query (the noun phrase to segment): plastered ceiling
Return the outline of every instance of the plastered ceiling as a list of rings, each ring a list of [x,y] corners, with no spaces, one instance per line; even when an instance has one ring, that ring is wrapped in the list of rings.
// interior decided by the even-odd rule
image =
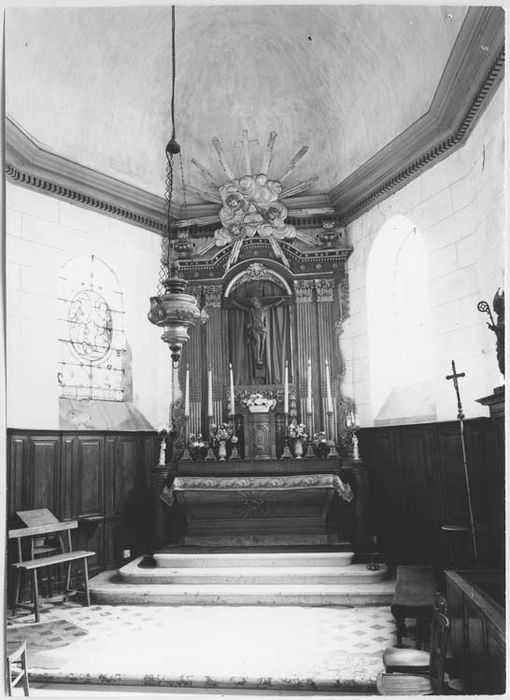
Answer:
[[[177,42],[176,131],[182,150],[182,172],[178,164],[177,201],[183,203],[182,182],[200,187],[205,183],[190,159],[195,157],[221,181],[225,179],[210,140],[217,135],[238,174],[242,176],[242,149],[236,146],[246,128],[250,136],[254,168],[271,131],[278,131],[270,174],[276,179],[302,145],[310,148],[292,176],[295,182],[319,174],[310,192],[326,193],[427,111],[467,10],[459,6],[289,5],[283,6],[177,6]],[[104,8],[8,9],[6,15],[6,113],[39,143],[55,153],[158,195],[164,190],[164,146],[170,135],[170,6]],[[186,203],[201,202],[196,193],[186,192]]]

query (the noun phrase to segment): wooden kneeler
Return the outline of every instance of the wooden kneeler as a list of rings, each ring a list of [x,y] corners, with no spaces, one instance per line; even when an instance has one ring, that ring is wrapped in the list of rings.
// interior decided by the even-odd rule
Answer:
[[[13,615],[19,606],[34,611],[36,623],[40,621],[39,589],[37,576],[39,569],[60,564],[67,564],[66,581],[66,593],[75,592],[71,588],[71,567],[73,562],[83,561],[83,577],[86,605],[90,606],[90,596],[88,578],[88,558],[95,556],[95,552],[83,550],[72,551],[71,530],[78,528],[78,521],[60,522],[47,508],[33,511],[26,511],[18,513],[19,517],[26,522],[38,522],[39,524],[9,531],[9,539],[16,539],[17,545],[18,561],[11,564],[15,572],[15,590],[12,611]],[[36,549],[34,545],[34,539],[49,534],[58,536],[62,552],[36,558]],[[31,574],[33,597],[33,606],[19,602],[20,584],[22,571]],[[24,559],[22,541],[29,537],[30,555],[28,559]],[[66,539],[67,545],[63,543]]]

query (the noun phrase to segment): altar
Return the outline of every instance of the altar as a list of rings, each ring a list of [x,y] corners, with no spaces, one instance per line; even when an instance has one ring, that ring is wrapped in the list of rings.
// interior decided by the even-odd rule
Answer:
[[[186,520],[186,531],[183,538],[183,545],[214,546],[237,546],[316,545],[337,544],[341,541],[333,500],[337,509],[341,503],[349,504],[353,497],[351,487],[334,474],[305,474],[299,475],[235,476],[176,476],[165,494],[168,505],[172,506],[175,501],[181,508]]]

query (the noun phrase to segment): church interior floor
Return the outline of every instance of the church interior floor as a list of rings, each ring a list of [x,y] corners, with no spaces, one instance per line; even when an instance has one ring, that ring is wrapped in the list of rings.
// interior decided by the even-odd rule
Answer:
[[[317,693],[348,694],[374,694],[376,674],[382,670],[382,650],[395,642],[395,625],[389,606],[344,607],[246,606],[119,606],[97,605],[85,608],[74,599],[63,603],[45,603],[39,624],[35,624],[32,613],[20,612],[7,620],[7,639],[27,639],[29,675],[35,693],[43,695],[53,689],[74,687],[80,696],[100,684],[103,690],[138,693],[167,691],[175,698],[175,693],[192,694],[257,696],[261,693],[272,695],[298,692],[299,696]]]

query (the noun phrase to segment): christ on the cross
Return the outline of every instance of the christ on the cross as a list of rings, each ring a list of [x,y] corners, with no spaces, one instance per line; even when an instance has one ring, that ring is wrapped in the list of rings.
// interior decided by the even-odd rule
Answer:
[[[283,303],[283,298],[275,302],[264,304],[257,296],[253,296],[249,305],[241,303],[235,299],[232,300],[233,305],[243,311],[249,314],[249,321],[247,325],[248,335],[255,359],[255,363],[257,367],[262,367],[264,363],[264,356],[266,344],[267,331],[266,322],[266,316],[267,310],[275,307]]]

